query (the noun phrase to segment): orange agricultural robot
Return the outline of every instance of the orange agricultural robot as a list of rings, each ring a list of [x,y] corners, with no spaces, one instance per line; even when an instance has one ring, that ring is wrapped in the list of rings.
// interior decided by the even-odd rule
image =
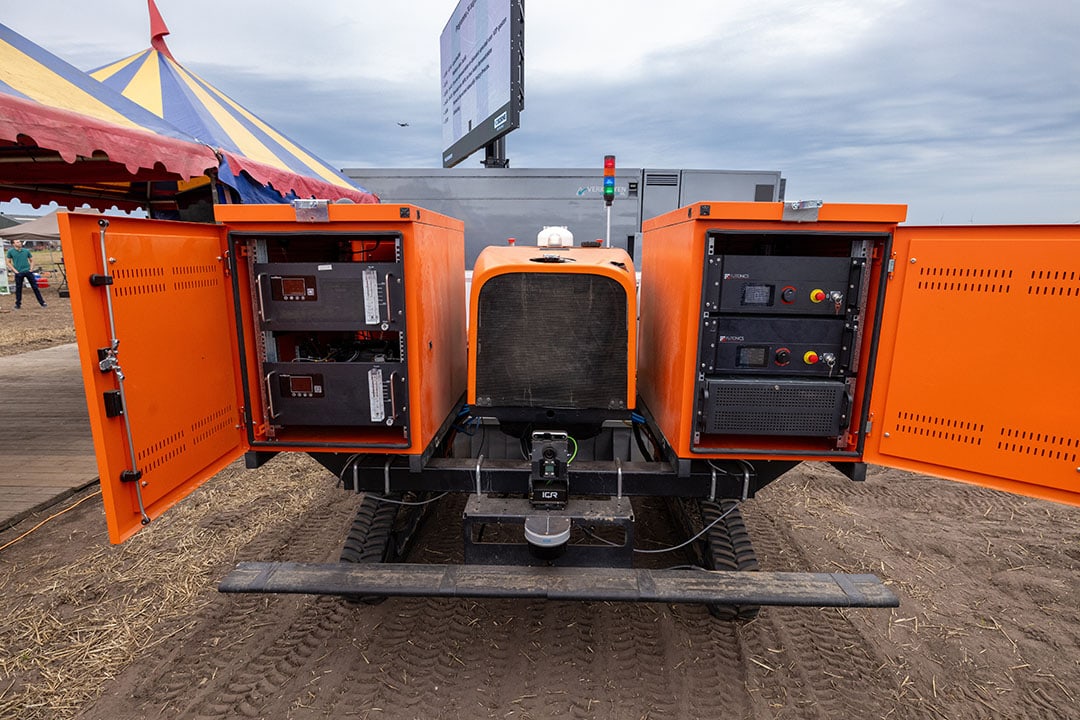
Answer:
[[[640,267],[621,249],[571,241],[560,229],[542,233],[536,246],[490,247],[479,256],[467,288],[462,223],[410,205],[342,205],[300,200],[295,206],[222,206],[213,225],[65,215],[60,222],[111,540],[121,542],[239,456],[252,468],[281,452],[310,453],[349,491],[365,495],[338,563],[243,563],[221,582],[222,591],[327,593],[361,597],[423,595],[702,602],[722,617],[749,617],[762,605],[891,606],[898,600],[874,575],[759,572],[738,504],[803,461],[825,461],[858,482],[871,462],[1067,503],[1080,504],[1080,375],[1069,369],[1080,348],[1080,241],[1077,226],[908,227],[905,205],[700,202],[643,223]],[[407,562],[409,543],[433,503],[462,501],[463,564],[425,565]],[[635,537],[639,497],[664,497],[684,538],[665,550],[706,570],[647,568]]]

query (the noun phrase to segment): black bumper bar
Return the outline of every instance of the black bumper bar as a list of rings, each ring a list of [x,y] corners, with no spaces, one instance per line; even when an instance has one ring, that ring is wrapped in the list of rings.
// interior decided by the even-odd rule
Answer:
[[[587,601],[620,601],[828,607],[898,607],[898,597],[874,575],[825,573],[739,572],[597,568],[457,565],[242,562],[220,582],[219,591],[229,593],[273,593],[384,596],[522,598]]]

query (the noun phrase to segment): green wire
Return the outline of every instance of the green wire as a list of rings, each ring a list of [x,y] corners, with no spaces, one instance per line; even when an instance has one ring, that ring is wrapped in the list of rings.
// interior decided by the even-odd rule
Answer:
[[[578,444],[576,440],[570,436],[566,436],[573,444],[574,450],[567,462],[567,466],[574,461],[578,452]]]

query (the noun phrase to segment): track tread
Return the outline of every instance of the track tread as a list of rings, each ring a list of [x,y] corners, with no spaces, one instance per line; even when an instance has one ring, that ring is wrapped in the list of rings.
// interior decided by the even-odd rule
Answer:
[[[707,569],[729,571],[757,571],[759,567],[750,537],[736,500],[701,500],[696,503],[703,527],[710,524],[727,512],[726,518],[715,524],[701,541],[701,552]],[[708,609],[714,617],[724,620],[750,620],[756,618],[760,608],[756,606],[737,606],[709,604]]]
[[[393,531],[398,512],[399,506],[382,502],[377,498],[365,495],[358,509],[340,555],[340,561],[350,563],[370,563],[391,562],[396,560],[396,548],[393,539]],[[387,598],[376,596],[357,596],[345,597],[351,603],[377,604]]]

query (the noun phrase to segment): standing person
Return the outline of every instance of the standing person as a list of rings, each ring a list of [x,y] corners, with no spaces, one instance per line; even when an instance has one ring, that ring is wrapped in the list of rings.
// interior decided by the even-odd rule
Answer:
[[[7,251],[6,255],[7,265],[15,274],[15,284],[16,292],[15,309],[21,309],[23,278],[27,279],[41,307],[47,306],[39,290],[34,272],[34,263],[32,254],[29,249],[24,249],[22,240],[14,240],[12,248]]]

